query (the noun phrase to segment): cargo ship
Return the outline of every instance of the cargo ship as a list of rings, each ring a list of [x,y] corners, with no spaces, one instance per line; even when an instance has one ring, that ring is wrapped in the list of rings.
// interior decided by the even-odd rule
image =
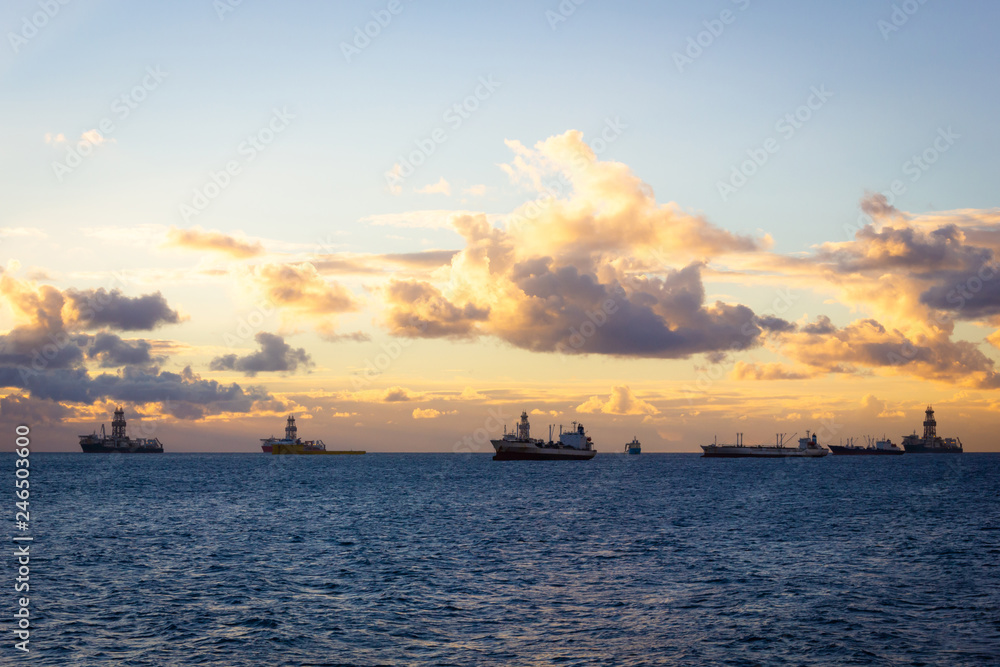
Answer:
[[[936,422],[933,408],[929,405],[925,411],[924,432],[922,439],[915,433],[903,437],[902,443],[906,453],[963,453],[963,447],[961,441],[957,438],[942,438],[936,435]]]
[[[837,455],[901,455],[905,453],[904,449],[885,438],[873,442],[870,437],[867,446],[855,445],[851,439],[847,445],[829,445],[832,454]]]
[[[327,455],[366,454],[364,450],[327,450],[324,442],[320,439],[305,441],[298,439],[294,416],[289,415],[287,419],[284,439],[278,439],[273,436],[261,440],[262,452],[278,455]]]
[[[631,455],[639,455],[641,452],[641,444],[635,436],[632,442],[625,444],[625,453]]]
[[[755,445],[747,446],[742,443],[743,434],[737,434],[737,444],[718,444],[702,445],[703,457],[748,458],[776,458],[793,457],[812,458],[826,456],[830,451],[818,443],[816,434],[809,435],[807,430],[807,436],[799,439],[797,447],[785,446],[783,434],[776,434],[776,445]]]
[[[549,441],[530,437],[530,427],[527,413],[523,411],[514,433],[507,433],[506,427],[502,439],[490,440],[495,449],[493,460],[501,461],[512,460],[588,460],[597,455],[591,437],[587,435],[582,424],[574,422],[571,430],[564,432],[560,426],[559,441],[552,441],[552,429],[550,425]]]
[[[114,412],[111,437],[106,435],[104,424],[101,424],[100,435],[96,431],[88,435],[79,435],[79,441],[83,452],[88,453],[163,453],[163,447],[157,438],[128,438],[126,431],[126,423],[123,406],[118,406]]]

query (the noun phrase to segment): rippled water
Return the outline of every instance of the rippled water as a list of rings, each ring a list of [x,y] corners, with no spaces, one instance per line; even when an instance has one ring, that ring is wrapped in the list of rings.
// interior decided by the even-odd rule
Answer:
[[[105,456],[76,454],[35,454],[32,469],[32,609],[35,614],[31,665],[512,664],[910,664],[977,665],[1000,661],[1000,455],[921,456],[754,461],[698,458],[694,455],[600,455],[591,462],[494,462],[486,455],[368,455],[361,457],[272,457],[264,455]],[[4,576],[13,577],[12,558],[3,557]],[[3,606],[14,609],[10,591]]]

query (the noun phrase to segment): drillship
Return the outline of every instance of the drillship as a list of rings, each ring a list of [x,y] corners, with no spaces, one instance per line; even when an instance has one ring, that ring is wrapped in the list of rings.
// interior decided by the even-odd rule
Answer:
[[[552,442],[550,426],[550,438],[547,443],[540,439],[530,438],[530,428],[527,413],[523,411],[515,433],[505,433],[502,439],[490,440],[496,452],[492,460],[590,460],[597,454],[590,437],[586,435],[583,425],[573,422],[573,430],[563,432],[560,426],[559,442]]]
[[[845,445],[829,445],[832,454],[837,455],[901,455],[905,453],[904,449],[893,443],[888,439],[883,438],[872,443],[870,438],[868,446],[855,445],[852,441]]]
[[[641,444],[635,436],[632,442],[625,445],[625,453],[631,455],[639,455],[641,452]]]
[[[923,438],[919,438],[915,432],[911,435],[904,436],[902,442],[904,448],[907,453],[963,453],[963,447],[961,441],[957,438],[941,438],[936,435],[936,422],[932,407],[928,406],[925,413]]]
[[[318,455],[331,454],[365,454],[365,451],[353,450],[328,451],[322,440],[306,441],[297,438],[297,429],[293,415],[289,415],[287,419],[284,439],[278,439],[273,436],[266,439],[261,439],[263,453],[280,454]]]
[[[818,443],[816,433],[810,437],[807,430],[807,437],[798,439],[798,447],[785,447],[783,439],[780,435],[776,436],[776,446],[760,445],[746,446],[742,444],[742,434],[737,434],[737,444],[713,444],[701,446],[704,452],[703,457],[716,457],[739,458],[757,457],[764,458],[795,457],[821,457],[826,455],[830,452]]]
[[[162,444],[155,438],[148,439],[142,438],[129,438],[126,433],[126,424],[123,407],[119,405],[114,413],[112,424],[112,433],[110,437],[106,435],[104,424],[101,424],[100,436],[96,431],[91,435],[79,435],[80,443],[84,453],[163,453]]]

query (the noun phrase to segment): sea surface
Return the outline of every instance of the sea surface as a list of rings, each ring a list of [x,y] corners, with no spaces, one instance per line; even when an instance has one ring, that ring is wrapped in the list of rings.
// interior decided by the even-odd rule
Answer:
[[[770,460],[703,459],[695,455],[599,455],[591,462],[495,462],[483,454],[372,454],[348,457],[181,454],[138,456],[35,453],[31,459],[31,654],[26,660],[13,650],[13,586],[2,582],[2,664],[59,665],[969,665],[1000,664],[1000,455],[982,454]],[[16,566],[7,546],[0,571],[12,583]],[[3,454],[2,469],[13,471],[13,454]]]

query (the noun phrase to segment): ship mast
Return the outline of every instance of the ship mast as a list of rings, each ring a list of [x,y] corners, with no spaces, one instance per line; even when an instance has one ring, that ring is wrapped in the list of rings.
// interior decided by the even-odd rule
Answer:
[[[126,421],[124,417],[124,412],[123,407],[119,405],[114,412],[114,417],[112,423],[112,438],[117,439],[126,439]]]
[[[520,422],[517,426],[517,436],[518,440],[526,441],[529,440],[530,427],[527,412],[523,410],[520,418]]]
[[[294,442],[297,437],[297,429],[295,423],[294,417],[292,415],[288,415],[287,422],[285,432],[285,439]]]
[[[926,418],[923,423],[924,427],[924,441],[933,441],[936,437],[936,421],[934,417],[934,413],[932,406],[928,406],[925,413]]]

